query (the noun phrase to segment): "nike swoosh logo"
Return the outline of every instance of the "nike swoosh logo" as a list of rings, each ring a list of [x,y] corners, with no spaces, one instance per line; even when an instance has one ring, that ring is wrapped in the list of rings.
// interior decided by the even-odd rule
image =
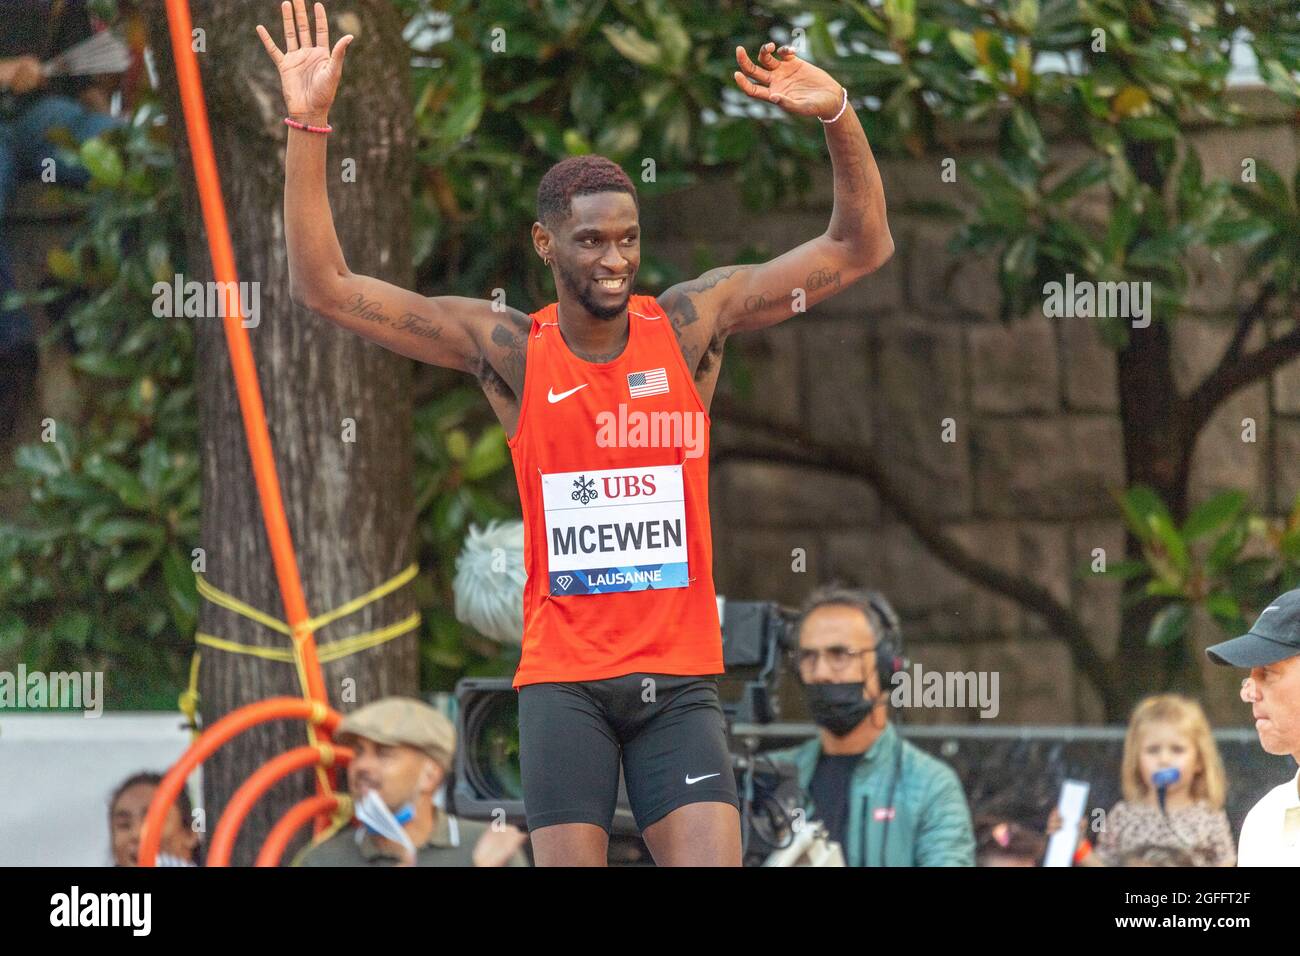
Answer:
[[[692,778],[688,774],[685,778],[686,785],[690,785],[705,779],[712,777],[720,776],[720,773],[715,772],[710,774]]]
[[[548,389],[548,401],[551,403],[556,403],[573,394],[585,386],[590,383],[584,383],[580,385],[557,395],[552,388]]]

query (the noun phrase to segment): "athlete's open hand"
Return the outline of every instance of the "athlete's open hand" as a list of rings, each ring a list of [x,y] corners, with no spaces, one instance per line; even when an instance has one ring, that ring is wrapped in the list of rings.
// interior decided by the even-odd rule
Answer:
[[[800,59],[791,46],[784,45],[777,49],[775,43],[770,42],[760,47],[759,64],[754,64],[742,46],[736,47],[736,56],[741,69],[733,74],[738,85],[750,97],[772,103],[792,113],[800,115],[816,115],[825,120],[832,120],[843,104],[842,86],[819,67]]]
[[[256,30],[279,72],[286,106],[291,117],[324,118],[335,97],[342,70],[346,49],[353,39],[352,34],[344,35],[330,51],[326,12],[322,3],[315,3],[316,34],[314,43],[309,26],[304,0],[284,1],[281,5],[286,51],[282,53],[276,46],[265,28],[259,24]]]

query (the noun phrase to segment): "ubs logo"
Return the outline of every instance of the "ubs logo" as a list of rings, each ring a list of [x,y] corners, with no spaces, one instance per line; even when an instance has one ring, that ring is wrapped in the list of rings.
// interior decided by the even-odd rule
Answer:
[[[573,482],[575,490],[571,493],[571,499],[579,502],[584,505],[589,503],[598,497],[598,492],[595,490],[594,479],[588,479],[583,476],[581,476]]]

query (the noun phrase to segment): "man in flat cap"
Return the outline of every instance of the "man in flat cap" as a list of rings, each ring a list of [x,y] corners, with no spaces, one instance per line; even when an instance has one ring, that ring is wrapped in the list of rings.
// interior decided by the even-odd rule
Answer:
[[[457,818],[436,806],[433,799],[450,772],[456,745],[456,732],[450,721],[433,707],[414,699],[390,697],[366,705],[346,716],[337,729],[335,741],[356,751],[347,771],[355,810],[352,824],[303,853],[296,865],[317,867],[413,865],[418,866],[527,866],[521,848],[527,836],[513,826],[495,826]]]
[[[1274,755],[1288,754],[1300,762],[1300,588],[1282,594],[1263,610],[1247,634],[1207,648],[1207,656],[1216,664],[1250,669],[1250,675],[1243,680],[1241,698],[1252,705],[1255,727],[1263,750]],[[1242,826],[1238,854],[1238,866],[1300,866],[1300,771],[1293,779],[1274,788],[1252,808]]]

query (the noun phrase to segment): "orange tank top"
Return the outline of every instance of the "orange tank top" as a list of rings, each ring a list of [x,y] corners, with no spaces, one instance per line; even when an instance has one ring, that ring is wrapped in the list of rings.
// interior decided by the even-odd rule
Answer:
[[[520,663],[513,682],[516,688],[529,683],[599,680],[639,672],[687,675],[723,673],[721,634],[713,580],[708,494],[709,420],[668,319],[654,296],[632,295],[628,304],[629,337],[621,356],[607,363],[591,363],[574,356],[560,333],[555,302],[533,314],[527,349],[525,382],[516,434],[509,440],[521,501],[525,534],[524,628]]]

